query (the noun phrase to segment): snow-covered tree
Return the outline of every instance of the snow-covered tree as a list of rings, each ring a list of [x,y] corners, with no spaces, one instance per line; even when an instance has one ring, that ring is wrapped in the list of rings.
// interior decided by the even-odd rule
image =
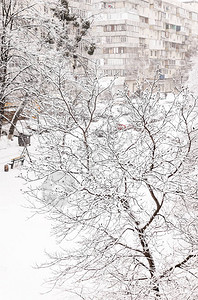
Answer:
[[[0,69],[1,73],[0,82],[0,134],[1,136],[3,121],[9,121],[5,114],[6,107],[17,107],[17,110],[11,122],[12,126],[16,125],[17,118],[31,95],[31,89],[33,78],[29,56],[28,49],[34,40],[31,24],[31,18],[33,6],[29,1],[25,1],[17,0],[13,1],[9,0],[2,0],[0,3],[0,27],[1,37],[0,60]],[[11,127],[11,134],[13,133]]]
[[[192,93],[196,96],[198,95],[198,82],[197,84],[198,76],[198,70],[197,55],[196,55],[191,58],[191,68],[192,69],[188,70],[188,80],[186,84],[189,88]]]
[[[138,94],[129,95],[128,89],[115,100],[109,89],[101,85],[99,75],[87,72],[76,81],[76,77],[67,72],[63,61],[57,63],[43,64],[43,71],[50,90],[47,98],[42,102],[37,154],[34,158],[27,179],[35,183],[31,185],[30,192],[33,206],[41,213],[45,213],[52,220],[54,233],[60,244],[60,252],[49,255],[50,259],[46,266],[51,266],[54,272],[51,280],[54,284],[79,295],[79,299],[139,299],[170,299],[194,299],[198,298],[197,279],[198,274],[197,253],[198,242],[197,225],[197,186],[196,109],[196,99],[190,96],[186,89],[164,101],[158,92],[156,81],[145,90],[140,87]]]
[[[7,1],[3,0],[0,4],[1,11],[0,15],[1,47],[1,55],[0,66],[1,70],[0,87],[0,134],[2,131],[2,125],[5,120],[10,122],[9,138],[12,138],[16,124],[19,118],[26,108],[26,117],[30,117],[32,108],[38,107],[37,100],[39,81],[42,79],[39,73],[39,64],[42,59],[55,53],[59,53],[59,58],[70,60],[74,69],[85,63],[82,54],[82,49],[89,55],[93,54],[95,47],[94,43],[90,43],[87,34],[90,27],[90,21],[83,19],[78,16],[71,13],[68,6],[68,1],[64,0],[58,1],[36,1],[31,0],[21,1],[23,0]],[[11,121],[6,117],[5,112],[6,106],[17,106]]]

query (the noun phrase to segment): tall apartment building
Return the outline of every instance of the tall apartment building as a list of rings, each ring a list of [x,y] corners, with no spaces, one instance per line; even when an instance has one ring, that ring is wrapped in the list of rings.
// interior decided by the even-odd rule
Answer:
[[[88,17],[92,12],[93,7],[92,4],[93,0],[68,0],[69,4],[71,13],[74,13],[84,18],[84,17]]]
[[[122,86],[125,81],[128,84],[131,90],[135,90],[136,80],[143,77],[149,79],[153,78],[156,70],[160,70],[160,78],[161,90],[170,90],[172,87],[172,79],[182,74],[186,67],[186,62],[190,52],[196,46],[198,39],[198,3],[195,1],[188,1],[184,3],[168,0],[110,0],[106,1],[96,0],[85,0],[82,4],[82,0],[73,0],[69,2],[73,10],[84,11],[84,16],[93,14],[94,18],[93,34],[96,38],[97,49],[94,57],[99,61],[101,67],[106,75],[111,78],[117,76],[116,84]]]

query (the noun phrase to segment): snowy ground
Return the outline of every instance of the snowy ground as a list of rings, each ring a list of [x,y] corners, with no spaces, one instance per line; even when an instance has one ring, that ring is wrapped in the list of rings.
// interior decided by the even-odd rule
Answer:
[[[20,166],[16,166],[13,170],[9,170],[9,172],[4,172],[4,166],[10,159],[19,155],[23,148],[17,146],[17,139],[9,143],[5,137],[0,143],[0,239],[1,243],[0,250],[0,299],[5,300],[74,300],[72,296],[59,294],[55,291],[46,294],[46,289],[42,285],[49,274],[49,270],[43,269],[35,269],[34,266],[38,263],[45,261],[44,249],[49,250],[54,247],[54,239],[50,235],[50,223],[41,216],[36,216],[30,219],[31,214],[27,207],[27,200],[22,192],[24,185],[23,180],[19,177],[20,173]]]

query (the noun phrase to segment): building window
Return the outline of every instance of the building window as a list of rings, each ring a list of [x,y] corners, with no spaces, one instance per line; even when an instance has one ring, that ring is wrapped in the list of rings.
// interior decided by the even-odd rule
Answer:
[[[176,31],[178,31],[176,32],[181,31],[181,26],[176,26]]]
[[[110,69],[108,70],[104,70],[105,75],[110,76],[125,76],[126,74],[125,75],[125,70],[121,69]]]
[[[127,41],[127,40],[126,36],[110,36],[106,37],[106,42],[109,43],[122,43]]]
[[[104,48],[103,51],[104,54],[119,54],[126,53],[126,48],[124,47],[114,47],[110,48]]]
[[[120,31],[126,31],[126,24],[120,24],[116,25],[106,25],[104,26],[104,30],[105,32]]]
[[[103,2],[102,8],[115,8],[115,3],[109,2]]]
[[[145,23],[149,24],[147,23],[149,23],[149,19],[146,17],[144,17],[140,16],[140,22]]]

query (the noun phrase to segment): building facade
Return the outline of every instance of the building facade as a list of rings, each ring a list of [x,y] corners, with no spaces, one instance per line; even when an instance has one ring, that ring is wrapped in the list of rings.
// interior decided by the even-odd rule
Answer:
[[[195,1],[188,1],[184,3],[168,0],[163,1],[159,0],[110,0],[106,1],[96,0],[84,0],[84,4],[81,0],[70,1],[71,8],[74,12],[78,12],[83,16],[93,16],[94,21],[93,26],[93,35],[96,41],[97,49],[95,53],[95,57],[98,61],[105,75],[110,78],[117,77],[116,84],[121,87],[126,82],[132,91],[135,89],[137,79],[146,78],[151,81],[157,69],[160,73],[160,78],[161,90],[167,91],[171,89],[174,84],[172,78],[180,78],[184,77],[188,59],[192,52],[195,51],[198,39],[198,3]]]

